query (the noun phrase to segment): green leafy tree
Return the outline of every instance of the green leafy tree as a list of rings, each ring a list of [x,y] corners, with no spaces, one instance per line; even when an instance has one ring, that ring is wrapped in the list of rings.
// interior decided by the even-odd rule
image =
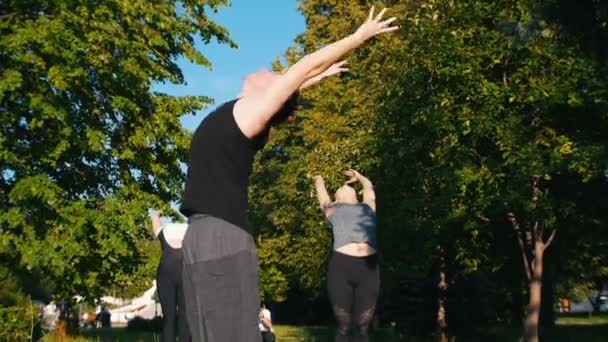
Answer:
[[[3,266],[43,281],[54,296],[65,299],[77,294],[92,298],[116,291],[134,292],[149,285],[157,247],[152,248],[147,221],[148,207],[168,209],[168,203],[179,198],[185,177],[180,164],[186,161],[190,134],[180,125],[179,118],[203,108],[212,101],[202,96],[176,97],[151,91],[153,84],[160,82],[182,83],[184,79],[176,61],[180,58],[211,68],[210,61],[193,46],[197,38],[206,44],[213,39],[235,46],[225,29],[208,19],[207,13],[228,4],[222,0],[148,1],[116,0],[102,1],[7,1],[0,6],[0,163],[0,259]]]
[[[545,251],[560,234],[580,237],[587,234],[592,225],[570,226],[571,222],[585,223],[587,219],[580,214],[591,210],[576,207],[581,196],[563,188],[565,182],[580,191],[603,180],[606,158],[606,99],[607,85],[605,60],[598,60],[571,37],[562,23],[546,17],[556,3],[537,5],[522,1],[502,1],[487,3],[472,1],[420,1],[410,3],[404,25],[404,42],[391,58],[400,61],[403,73],[392,73],[379,102],[381,106],[377,138],[382,170],[403,172],[406,187],[402,188],[386,183],[385,188],[395,191],[413,189],[413,196],[422,200],[415,215],[426,221],[439,222],[438,234],[453,237],[446,224],[456,219],[468,237],[450,242],[453,257],[474,269],[488,262],[497,270],[504,266],[504,259],[491,259],[491,249],[506,242],[496,239],[504,234],[497,229],[512,229],[509,243],[517,241],[528,287],[529,301],[524,333],[526,341],[537,341]],[[600,17],[602,12],[594,2],[585,4]],[[432,209],[434,199],[442,210]],[[599,222],[606,218],[596,215],[592,219]],[[395,177],[379,177],[386,181]]]
[[[605,9],[598,0],[578,4],[555,1],[537,5],[522,1],[482,3],[475,1],[394,1],[389,4],[396,13],[403,13],[401,35],[381,40],[348,57],[351,73],[305,93],[297,126],[278,131],[260,158],[254,173],[252,193],[254,222],[260,229],[261,263],[281,275],[281,301],[290,288],[310,289],[315,297],[322,287],[330,234],[316,206],[309,178],[317,172],[327,177],[330,189],[341,183],[340,171],[347,167],[359,168],[375,182],[378,196],[378,220],[383,269],[383,290],[394,301],[408,276],[437,278],[437,309],[434,316],[444,336],[457,329],[451,325],[462,312],[444,307],[451,285],[463,276],[473,275],[485,280],[490,288],[485,291],[484,319],[504,320],[510,302],[514,313],[522,293],[529,294],[525,339],[534,340],[538,334],[542,279],[542,266],[567,270],[559,281],[568,282],[590,262],[601,266],[604,260],[596,255],[602,246],[595,232],[607,222],[601,202],[605,189],[607,105]],[[301,1],[300,6],[309,26],[286,56],[288,61],[345,34],[366,11],[361,2]],[[543,262],[544,251],[551,251],[550,262]],[[541,302],[551,304],[551,294]]]

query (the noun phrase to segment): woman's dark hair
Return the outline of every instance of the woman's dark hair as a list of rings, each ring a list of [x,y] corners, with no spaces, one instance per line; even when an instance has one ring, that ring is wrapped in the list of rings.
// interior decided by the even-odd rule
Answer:
[[[288,100],[284,103],[283,107],[274,115],[270,122],[270,126],[278,125],[287,121],[290,116],[292,116],[296,109],[299,96],[299,92],[297,91],[290,96]]]

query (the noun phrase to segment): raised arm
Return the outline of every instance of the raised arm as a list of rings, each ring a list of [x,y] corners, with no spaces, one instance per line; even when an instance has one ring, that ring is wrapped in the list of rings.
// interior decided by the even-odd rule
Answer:
[[[159,234],[161,229],[160,216],[160,211],[156,211],[156,210],[152,212],[151,216],[152,226],[154,234],[154,235],[158,237]]]
[[[398,26],[389,26],[397,18],[392,18],[383,21],[382,18],[386,9],[382,10],[378,15],[374,17],[374,8],[372,7],[367,21],[360,26],[355,33],[305,56],[288,69],[285,74],[277,76],[269,85],[258,91],[249,94],[245,94],[235,103],[234,114],[237,124],[245,136],[252,138],[263,132],[272,118],[289,98],[293,94],[308,80],[313,79],[326,70],[348,52],[358,47],[366,41],[379,34],[396,30]]]
[[[357,181],[362,184],[363,192],[363,202],[370,206],[370,207],[375,213],[376,209],[376,198],[374,189],[373,184],[369,179],[359,173],[358,171],[352,169],[345,172],[347,176],[351,177],[351,180],[349,182]]]
[[[333,64],[323,72],[316,76],[306,80],[300,87],[299,90],[303,90],[312,86],[318,83],[322,80],[328,77],[338,74],[342,72],[348,71],[348,68],[344,67],[347,61],[341,61]]]
[[[331,199],[327,191],[325,186],[324,179],[320,176],[314,176],[314,183],[318,201],[321,209],[326,216],[329,215],[328,210],[331,204]]]

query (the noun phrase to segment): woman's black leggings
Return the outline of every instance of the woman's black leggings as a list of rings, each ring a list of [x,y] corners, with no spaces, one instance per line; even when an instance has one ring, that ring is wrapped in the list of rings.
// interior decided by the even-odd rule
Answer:
[[[176,324],[180,342],[190,342],[191,338],[187,323],[187,319],[185,316],[185,300],[182,285],[181,274],[176,274],[181,271],[181,265],[164,265],[160,265],[157,275],[157,289],[160,301],[163,317],[163,324],[161,338],[161,342],[175,342],[176,334]],[[173,266],[173,270],[168,267]]]
[[[328,277],[328,288],[329,296],[337,322],[335,342],[348,341],[356,342],[369,340],[369,328],[373,318],[379,293],[380,281],[377,258],[376,254],[365,257],[353,257],[334,251],[329,264]]]

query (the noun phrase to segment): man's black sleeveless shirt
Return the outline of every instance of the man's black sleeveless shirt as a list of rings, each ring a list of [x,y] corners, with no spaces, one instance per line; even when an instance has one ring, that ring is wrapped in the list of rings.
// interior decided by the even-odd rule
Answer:
[[[235,99],[220,106],[204,119],[193,134],[190,150],[190,160],[184,194],[180,211],[188,217],[194,214],[205,214],[223,219],[252,233],[248,220],[248,191],[249,179],[255,154],[264,146],[266,134],[250,139],[244,135],[236,123],[233,113],[233,107],[236,101]]]

